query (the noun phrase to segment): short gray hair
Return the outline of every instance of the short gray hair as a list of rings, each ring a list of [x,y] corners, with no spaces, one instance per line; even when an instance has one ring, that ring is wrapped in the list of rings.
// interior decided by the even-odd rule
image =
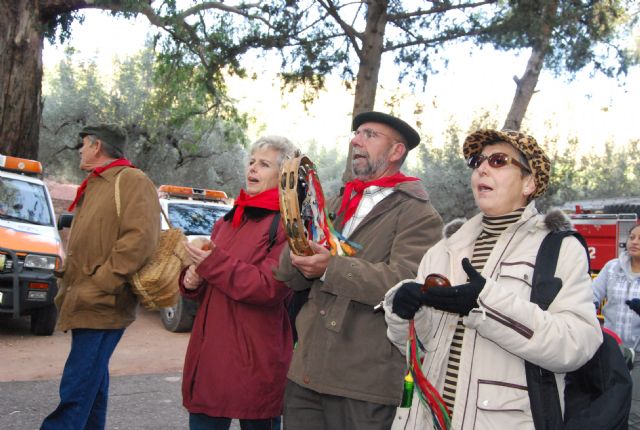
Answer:
[[[252,154],[256,151],[263,148],[276,150],[279,154],[278,159],[278,168],[281,168],[285,159],[295,158],[301,155],[300,151],[290,140],[285,137],[276,135],[267,135],[259,138],[253,143],[250,149],[250,154]]]
[[[91,144],[95,144],[98,139],[103,143],[102,147],[102,151],[107,157],[111,158],[116,159],[124,157],[124,152],[119,149],[113,146],[107,142],[99,138],[98,136],[89,134],[85,136],[88,137]]]

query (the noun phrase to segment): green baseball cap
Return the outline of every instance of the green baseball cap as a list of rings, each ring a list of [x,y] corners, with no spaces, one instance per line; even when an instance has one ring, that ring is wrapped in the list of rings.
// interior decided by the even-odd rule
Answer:
[[[103,142],[123,153],[127,140],[127,133],[123,128],[115,124],[101,123],[99,124],[85,126],[79,133],[80,140],[81,139],[88,135],[94,135]]]

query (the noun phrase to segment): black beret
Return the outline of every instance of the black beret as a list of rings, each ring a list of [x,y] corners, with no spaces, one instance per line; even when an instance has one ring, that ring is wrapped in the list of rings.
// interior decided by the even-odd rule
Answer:
[[[381,112],[371,111],[361,113],[355,116],[352,123],[352,130],[356,130],[361,124],[369,122],[381,123],[389,126],[402,135],[406,141],[408,150],[415,148],[420,142],[420,136],[416,130],[404,121],[393,116]]]
[[[106,124],[89,125],[85,126],[78,134],[81,139],[88,135],[93,135],[105,143],[118,150],[123,153],[126,145],[127,136],[126,131],[121,127],[115,124]]]

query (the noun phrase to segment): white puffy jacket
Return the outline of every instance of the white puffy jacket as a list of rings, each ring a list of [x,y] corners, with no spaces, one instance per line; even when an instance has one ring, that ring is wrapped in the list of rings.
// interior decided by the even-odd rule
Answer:
[[[587,272],[587,256],[581,244],[573,236],[563,240],[555,276],[563,280],[563,287],[546,312],[529,301],[534,264],[541,241],[551,229],[559,229],[557,215],[545,217],[537,213],[534,204],[530,203],[519,221],[512,225],[500,236],[482,272],[487,281],[478,298],[478,306],[463,321],[466,327],[452,424],[452,429],[534,429],[527,389],[524,361],[528,361],[555,372],[559,393],[564,391],[564,373],[575,370],[588,361],[602,342],[602,334],[595,313],[590,277]],[[443,388],[450,346],[459,315],[423,306],[415,315],[416,332],[427,350],[422,371],[441,394]],[[455,285],[466,283],[466,275],[461,265],[461,260],[472,255],[474,243],[481,230],[482,213],[467,222],[450,237],[442,240],[426,253],[421,262],[416,281],[421,283],[429,273],[442,273]],[[411,409],[399,408],[393,429],[433,429],[431,414],[422,406],[415,393]],[[384,304],[389,338],[404,354],[407,345],[408,322],[392,313],[392,300],[401,282],[387,293]]]

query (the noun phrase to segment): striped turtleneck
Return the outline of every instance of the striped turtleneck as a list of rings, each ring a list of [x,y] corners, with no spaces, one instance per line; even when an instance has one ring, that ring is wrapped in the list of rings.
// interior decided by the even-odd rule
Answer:
[[[481,272],[501,234],[510,226],[520,219],[525,209],[524,207],[504,215],[498,216],[492,216],[484,215],[482,219],[482,230],[475,242],[471,262],[472,266],[479,272]],[[463,317],[459,317],[453,339],[451,344],[442,397],[450,411],[453,415],[453,406],[455,402],[455,397],[465,329],[463,322]]]

